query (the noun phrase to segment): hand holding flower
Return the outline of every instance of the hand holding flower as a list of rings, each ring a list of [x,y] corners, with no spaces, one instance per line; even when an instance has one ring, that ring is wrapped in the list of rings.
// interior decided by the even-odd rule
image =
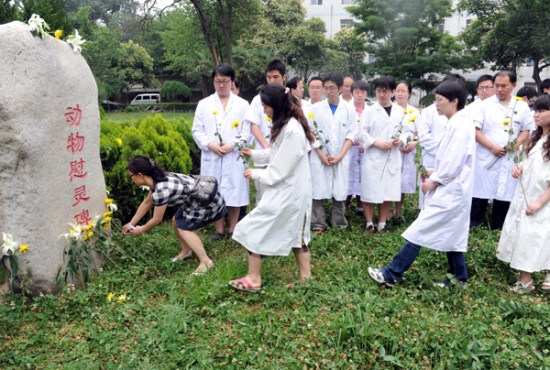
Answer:
[[[327,157],[328,161],[330,165],[336,165],[341,161],[343,157],[342,156],[338,156],[334,157],[330,156],[331,157]]]
[[[393,147],[398,147],[402,146],[403,143],[401,139],[397,138],[395,139],[393,139],[391,143]]]
[[[391,142],[387,142],[379,140],[375,140],[373,144],[375,147],[381,150],[387,151],[392,149],[393,146]]]
[[[540,199],[528,205],[526,209],[526,215],[530,216],[536,213],[544,204]]]
[[[517,166],[512,169],[512,177],[517,179],[518,178],[521,176],[522,172],[522,168],[519,166]]]
[[[496,156],[499,157],[501,157],[505,155],[506,154],[506,150],[503,148],[497,145],[493,145],[491,149],[491,153]]]
[[[244,177],[248,179],[252,177],[252,172],[253,170],[249,168],[248,168],[244,170]]]
[[[330,166],[330,162],[329,162],[328,158],[321,149],[317,148],[316,151],[317,154],[322,163],[326,166]]]
[[[407,154],[413,151],[415,148],[417,144],[417,142],[413,141],[411,142],[409,142],[405,147],[401,149],[401,153],[402,152],[406,154]]]
[[[434,190],[438,185],[438,184],[428,179],[427,179],[422,183],[421,187],[422,191],[424,194],[428,192],[429,191]]]
[[[241,150],[241,154],[242,156],[251,157],[252,153],[252,150],[250,148],[246,147]]]

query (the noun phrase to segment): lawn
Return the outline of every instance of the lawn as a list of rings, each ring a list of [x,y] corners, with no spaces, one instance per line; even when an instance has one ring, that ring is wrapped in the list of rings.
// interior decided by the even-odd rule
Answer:
[[[445,276],[446,256],[424,248],[402,283],[391,289],[378,286],[368,277],[367,267],[388,263],[403,242],[399,232],[371,235],[362,233],[363,220],[349,210],[349,230],[330,230],[322,235],[315,235],[311,245],[314,278],[304,287],[285,288],[286,284],[297,280],[297,271],[293,257],[266,259],[264,265],[264,289],[253,295],[230,290],[227,281],[246,274],[246,251],[235,242],[226,239],[213,243],[206,241],[213,230],[210,226],[200,233],[216,266],[203,277],[190,277],[198,261],[171,263],[170,259],[178,250],[176,239],[166,224],[139,238],[124,237],[115,232],[116,245],[103,271],[84,289],[65,288],[62,294],[38,296],[33,299],[19,297],[0,307],[0,332],[4,342],[0,357],[0,368],[139,369],[205,369],[212,368],[245,369],[464,369],[550,368],[550,312],[548,296],[541,293],[519,296],[508,292],[506,287],[516,279],[515,273],[494,258],[499,233],[480,228],[471,234],[467,262],[471,278],[467,288],[440,289],[431,285]],[[407,203],[407,223],[415,218],[414,198]],[[115,301],[122,293],[128,298],[123,304]],[[113,303],[106,300],[110,291],[116,294]]]
[[[140,121],[146,117],[153,116],[160,113],[157,112],[142,111],[138,112],[113,112],[111,113],[107,112],[106,115],[107,120],[114,122],[119,122],[123,123],[128,122],[133,122]],[[182,117],[192,122],[194,116],[194,112],[190,111],[164,111],[160,114],[167,120],[176,120]]]

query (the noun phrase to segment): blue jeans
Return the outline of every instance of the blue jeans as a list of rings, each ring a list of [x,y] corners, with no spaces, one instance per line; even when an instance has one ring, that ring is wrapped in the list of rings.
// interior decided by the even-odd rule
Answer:
[[[401,249],[389,265],[382,269],[382,273],[386,281],[391,282],[401,281],[404,273],[408,270],[417,257],[420,251],[420,246],[406,240]],[[456,279],[462,282],[466,282],[467,278],[467,273],[465,260],[463,252],[446,252],[449,266],[448,273],[454,275]]]

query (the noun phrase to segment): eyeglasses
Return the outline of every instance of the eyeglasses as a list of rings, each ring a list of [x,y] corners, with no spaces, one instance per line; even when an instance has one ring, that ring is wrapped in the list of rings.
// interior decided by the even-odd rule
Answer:
[[[376,91],[375,89],[376,93],[381,94],[386,94],[391,93],[391,90],[383,89],[376,89]]]
[[[336,86],[324,86],[323,88],[325,89],[323,90],[334,91],[338,90],[338,87]]]
[[[479,91],[486,91],[490,90],[494,88],[493,86],[480,86],[476,89]]]
[[[222,85],[227,85],[232,82],[231,81],[230,79],[225,79],[227,80],[214,80],[214,84],[219,85],[217,86]]]

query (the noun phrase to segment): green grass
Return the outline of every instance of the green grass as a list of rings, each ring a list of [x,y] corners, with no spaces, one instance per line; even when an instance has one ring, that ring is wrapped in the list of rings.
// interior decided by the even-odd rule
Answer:
[[[196,260],[173,264],[170,259],[178,250],[177,242],[168,226],[162,226],[140,238],[115,236],[117,245],[104,269],[85,289],[66,288],[59,296],[46,295],[29,299],[19,298],[0,307],[0,332],[4,343],[0,356],[0,368],[93,369],[97,368],[148,369],[224,368],[231,369],[431,369],[531,369],[550,368],[550,311],[547,294],[520,296],[507,292],[507,285],[515,280],[516,273],[495,259],[495,250],[499,233],[482,229],[472,232],[467,260],[471,278],[467,288],[441,289],[432,287],[432,283],[443,279],[446,268],[446,256],[424,248],[401,284],[393,289],[380,287],[369,278],[366,267],[388,263],[404,242],[398,233],[368,235],[362,233],[363,221],[350,212],[350,229],[332,230],[321,236],[315,235],[312,242],[312,264],[314,279],[304,287],[284,288],[298,278],[294,257],[267,258],[264,263],[262,293],[252,295],[234,291],[227,286],[228,280],[245,275],[247,268],[247,253],[234,241],[204,242],[216,267],[203,277],[189,277],[197,264]],[[129,296],[126,304],[108,303],[106,298],[110,291]],[[410,199],[406,213],[409,223],[416,215]],[[213,230],[209,227],[199,233],[204,241]]]
[[[135,122],[140,121],[145,118],[159,113],[142,111],[138,112],[120,112],[106,113],[106,117],[109,121],[116,122],[126,123],[127,122]],[[182,117],[192,122],[194,116],[194,112],[168,111],[164,111],[160,114],[167,120],[176,120]]]

